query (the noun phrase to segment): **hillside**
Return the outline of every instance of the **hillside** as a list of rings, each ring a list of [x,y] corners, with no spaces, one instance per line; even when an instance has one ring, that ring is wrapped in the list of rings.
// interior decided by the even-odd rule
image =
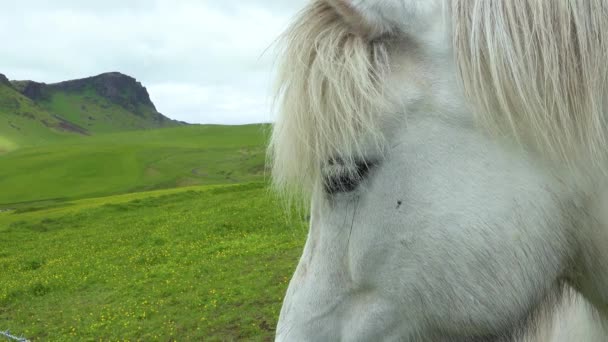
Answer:
[[[8,80],[4,75],[0,74],[0,154],[4,152],[9,151],[21,145],[30,144],[37,144],[59,140],[73,134],[69,129],[73,127],[70,123],[55,116],[48,111],[42,108],[32,100],[23,95],[11,86]]]
[[[116,72],[91,77],[52,84],[48,84],[31,81],[9,81],[5,76],[0,74],[0,149],[8,150],[18,145],[33,145],[59,139],[65,136],[85,136],[105,133],[178,126],[184,124],[167,118],[156,110],[145,87],[133,78]]]
[[[134,192],[196,185],[233,183],[264,180],[265,147],[268,127],[263,125],[229,126],[201,125],[188,125],[172,128],[101,134],[82,139],[78,138],[64,139],[59,143],[21,148],[0,157],[0,209],[31,206],[33,202],[54,202]]]

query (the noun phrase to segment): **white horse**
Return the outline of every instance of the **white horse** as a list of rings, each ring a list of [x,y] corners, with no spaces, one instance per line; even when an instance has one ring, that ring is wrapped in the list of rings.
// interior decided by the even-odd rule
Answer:
[[[606,116],[608,105],[608,0],[314,0],[284,35],[277,101],[279,112],[270,147],[275,185],[292,199],[311,200],[310,235],[286,295],[277,328],[277,341],[608,341],[601,324],[608,315],[608,211]]]

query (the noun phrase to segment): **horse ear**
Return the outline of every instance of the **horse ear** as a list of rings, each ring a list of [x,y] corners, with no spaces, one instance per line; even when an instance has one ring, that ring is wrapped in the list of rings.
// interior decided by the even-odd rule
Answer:
[[[391,30],[390,28],[382,24],[378,21],[370,20],[371,18],[365,16],[359,9],[355,8],[352,0],[327,0],[328,4],[335,9],[335,10],[352,29],[355,34],[372,39],[385,33]]]
[[[317,2],[329,4],[352,28],[354,32],[369,39],[373,39],[386,34],[415,36],[426,32],[437,24],[442,22],[442,18],[445,13],[445,0],[330,0],[317,0]]]

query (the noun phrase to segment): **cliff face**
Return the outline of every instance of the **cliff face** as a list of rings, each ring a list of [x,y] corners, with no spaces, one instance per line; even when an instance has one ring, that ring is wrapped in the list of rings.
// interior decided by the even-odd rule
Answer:
[[[45,93],[46,95],[48,90],[46,84],[32,81],[16,81],[18,82],[13,82],[13,86],[18,90],[24,95],[29,98],[35,101],[41,100],[45,98]]]
[[[70,93],[81,92],[88,90],[93,90],[100,96],[134,113],[139,114],[139,107],[144,106],[157,111],[151,100],[146,88],[142,84],[132,77],[116,72],[111,72],[92,77],[82,79],[67,81],[46,86],[52,91],[61,91]]]
[[[3,74],[0,73],[0,84],[11,86],[11,84],[7,77]]]
[[[56,92],[73,93],[81,93],[87,91],[92,91],[101,97],[138,115],[142,115],[140,107],[144,106],[156,112],[156,108],[151,100],[146,88],[134,78],[117,72],[110,72],[87,78],[66,81],[58,83],[50,84],[41,83],[33,81],[13,81],[13,86],[21,92],[22,94],[35,101],[41,101],[48,100],[51,95]]]

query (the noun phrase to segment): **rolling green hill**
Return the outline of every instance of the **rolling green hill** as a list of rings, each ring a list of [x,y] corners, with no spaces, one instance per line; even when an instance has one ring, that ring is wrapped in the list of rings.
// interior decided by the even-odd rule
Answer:
[[[203,125],[189,125],[180,127],[106,134],[92,136],[65,138],[58,142],[21,148],[0,157],[0,208],[15,207],[22,203],[71,200],[80,198],[104,196],[125,193],[196,185],[233,183],[263,180],[267,125],[227,126]]]
[[[185,124],[170,119],[159,113],[152,102],[146,89],[133,78],[120,73],[112,72],[82,79],[50,84],[28,81],[9,81],[5,76],[0,74],[0,150],[5,151],[14,149],[18,146],[25,146],[42,144],[69,136],[85,136],[105,133],[179,126]]]
[[[68,131],[69,123],[59,119],[13,88],[6,78],[0,74],[0,154],[14,149],[21,145],[36,144],[42,144],[63,139],[73,134]]]

